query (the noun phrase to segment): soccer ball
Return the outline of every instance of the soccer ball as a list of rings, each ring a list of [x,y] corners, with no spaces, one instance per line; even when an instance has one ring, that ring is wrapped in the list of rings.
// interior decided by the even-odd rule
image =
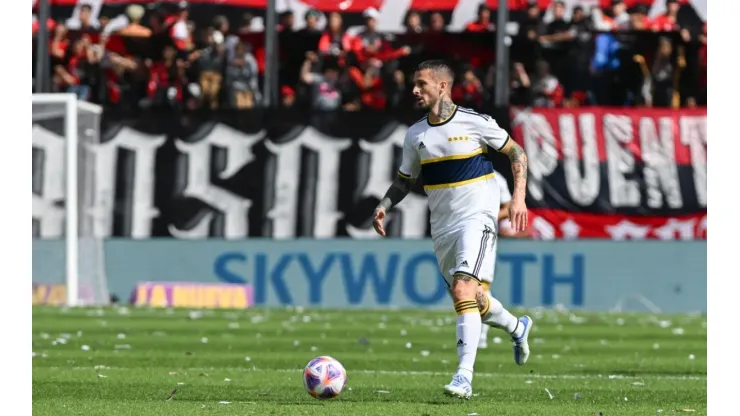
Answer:
[[[327,356],[320,356],[310,361],[306,366],[303,373],[303,380],[305,389],[312,397],[320,399],[329,399],[337,397],[342,391],[346,384],[347,377],[346,372],[342,364],[334,358]]]

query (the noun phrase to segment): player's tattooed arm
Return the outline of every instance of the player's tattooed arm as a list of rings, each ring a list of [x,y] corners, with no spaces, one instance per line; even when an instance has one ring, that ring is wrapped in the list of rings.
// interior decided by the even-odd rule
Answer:
[[[526,187],[528,167],[528,160],[525,152],[523,148],[513,140],[510,137],[509,139],[500,151],[508,156],[511,164],[514,181],[514,187],[513,198],[521,198],[523,201],[526,194]]]
[[[512,230],[516,233],[526,230],[528,225],[528,213],[525,202],[526,192],[528,161],[524,149],[509,137],[503,148],[499,151],[508,155],[512,167],[512,171],[514,178],[514,186],[513,197],[509,207],[509,216],[512,226]]]
[[[399,176],[397,176],[380,202],[377,208],[381,208],[387,212],[394,206],[401,202],[411,190],[415,181],[410,178],[406,178]]]
[[[378,234],[382,236],[387,236],[383,226],[383,222],[388,211],[394,206],[401,202],[411,190],[414,183],[413,179],[399,175],[393,182],[375,210],[373,222],[373,226]]]

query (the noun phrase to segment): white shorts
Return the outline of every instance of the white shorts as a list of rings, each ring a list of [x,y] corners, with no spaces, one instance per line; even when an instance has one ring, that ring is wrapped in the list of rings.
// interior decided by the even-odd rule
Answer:
[[[439,270],[450,288],[453,281],[453,276],[457,273],[468,275],[480,281],[492,282],[494,267],[495,243],[497,236],[497,231],[494,223],[488,224],[477,222],[465,226],[457,231],[434,237],[434,250],[437,258]]]
[[[492,259],[492,270],[490,275],[480,276],[480,280],[492,284],[495,277],[495,272],[497,255],[498,239],[497,237],[494,241],[493,246],[491,257]],[[508,218],[501,221],[498,225],[497,232],[497,236],[499,230],[503,227],[511,227],[511,223]]]
[[[491,264],[491,270],[490,274],[482,275],[478,278],[483,282],[487,282],[492,285],[495,275],[496,260],[497,254],[498,238],[493,240],[493,245],[489,260]]]

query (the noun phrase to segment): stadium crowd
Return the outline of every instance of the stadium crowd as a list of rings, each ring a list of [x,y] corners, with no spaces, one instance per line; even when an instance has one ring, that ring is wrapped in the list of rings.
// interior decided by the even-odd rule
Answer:
[[[225,108],[246,109],[262,106],[265,53],[260,17],[244,12],[238,22],[223,15],[216,16],[206,25],[199,25],[190,13],[186,1],[173,7],[148,8],[136,3],[92,19],[93,8],[81,1],[75,25],[65,24],[66,19],[48,20],[51,92],[73,92],[83,99],[115,107],[140,109],[161,106],[180,108]],[[707,22],[697,25],[683,22],[679,13],[685,5],[675,0],[667,0],[667,13],[649,20],[646,7],[638,3],[629,7],[623,0],[612,0],[607,7],[569,7],[556,0],[544,11],[538,2],[529,3],[520,17],[510,52],[510,104],[520,106],[569,107],[592,105],[671,107],[706,106]],[[379,33],[376,29],[377,9],[369,8],[362,13],[364,26],[347,28],[341,13],[310,10],[304,15],[306,26],[294,31],[294,14],[286,10],[279,15],[280,106],[308,106],[316,110],[392,109],[410,103],[411,77],[414,63],[429,57],[450,56],[458,67],[454,100],[474,108],[493,103],[495,79],[494,50],[495,13],[482,2],[476,20],[470,22],[463,33],[444,33],[448,18],[441,13],[412,10],[406,15],[406,34]],[[34,18],[34,39],[37,35],[39,22]]]

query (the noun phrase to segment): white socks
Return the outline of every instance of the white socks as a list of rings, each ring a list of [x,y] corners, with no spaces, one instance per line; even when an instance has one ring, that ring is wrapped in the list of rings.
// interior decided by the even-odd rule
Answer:
[[[455,309],[458,315],[456,328],[457,344],[457,349],[459,360],[459,364],[457,373],[463,375],[471,382],[473,378],[473,371],[482,324],[477,304],[474,299],[455,302]]]
[[[488,331],[491,326],[487,324],[483,324],[481,328],[480,340],[485,340],[487,343]]]

